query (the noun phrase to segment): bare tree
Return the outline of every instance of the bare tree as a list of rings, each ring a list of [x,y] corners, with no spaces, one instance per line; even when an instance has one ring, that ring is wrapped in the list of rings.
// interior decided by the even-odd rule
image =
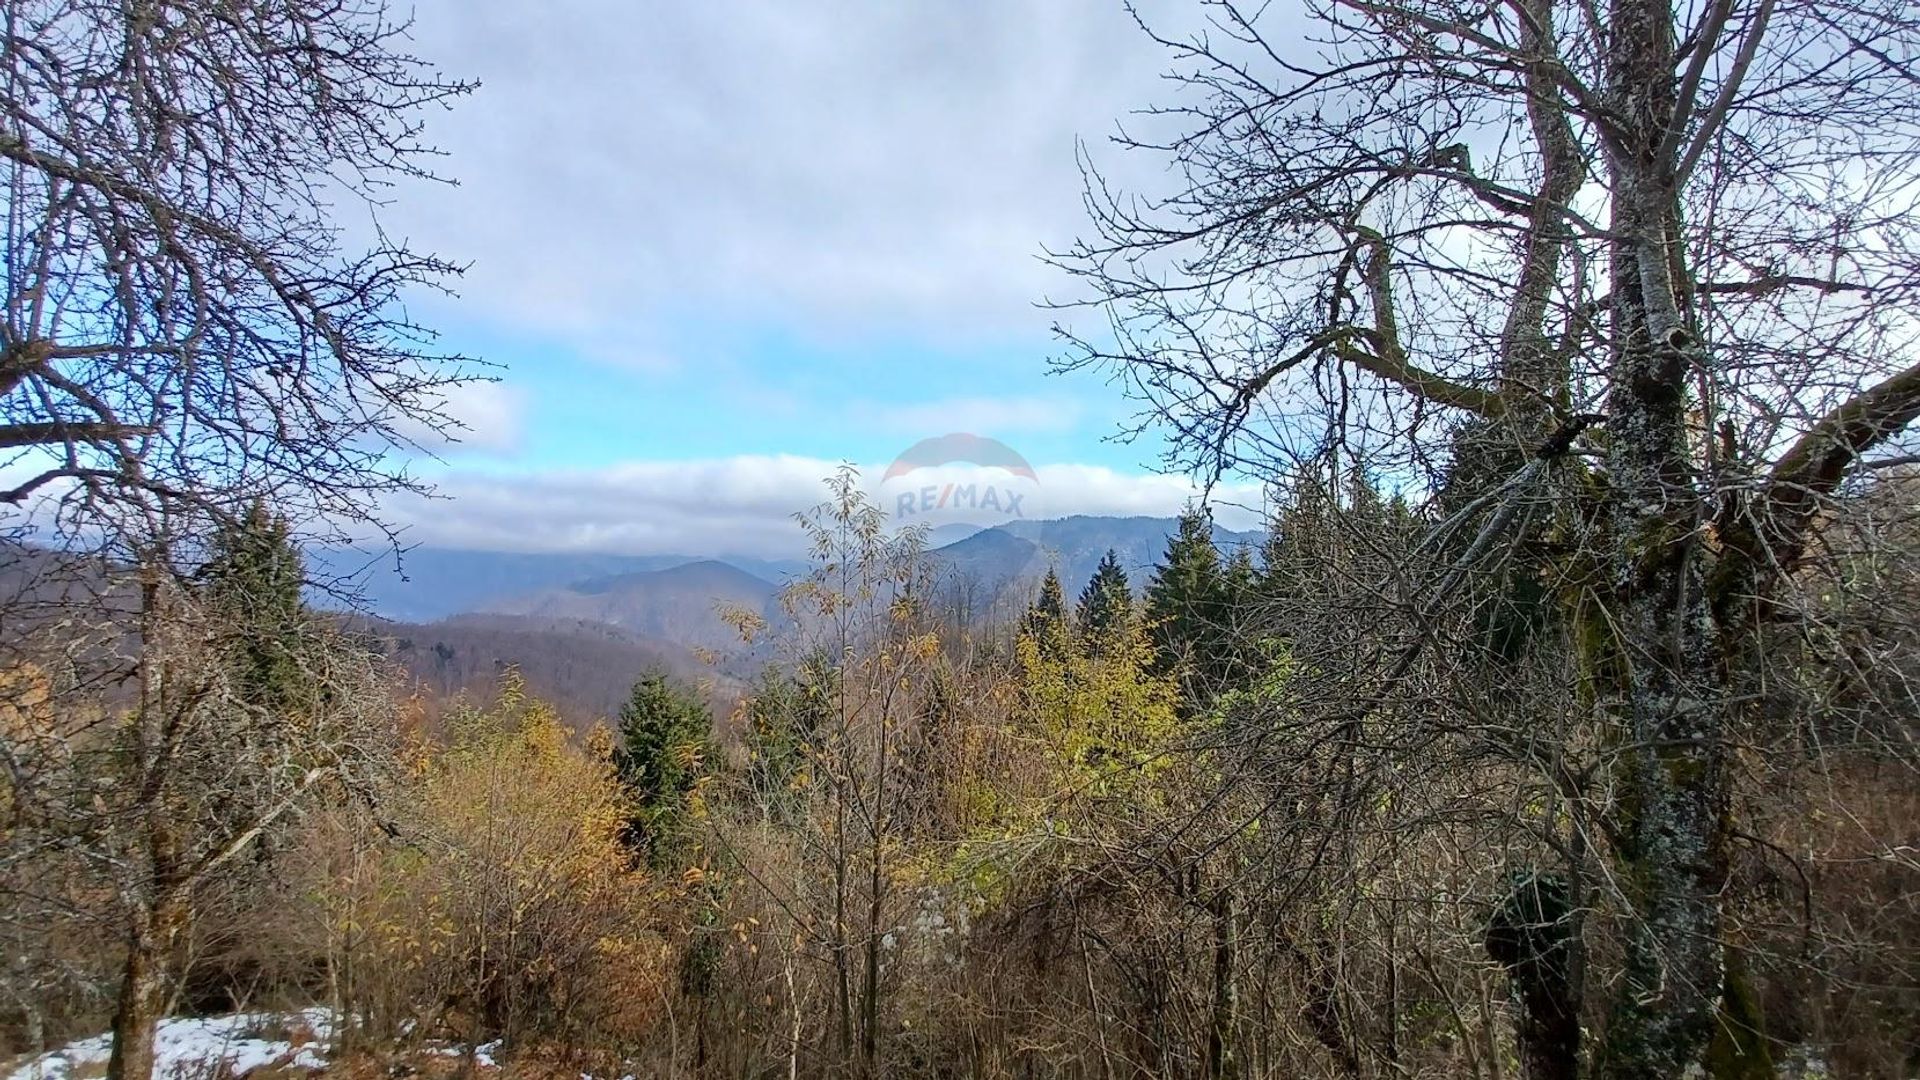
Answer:
[[[845,465],[826,481],[828,500],[796,517],[809,542],[813,571],[783,591],[780,646],[786,666],[798,679],[785,703],[764,692],[754,708],[782,714],[763,717],[749,747],[754,759],[747,778],[758,821],[712,833],[717,847],[738,862],[763,902],[783,916],[778,938],[790,939],[797,954],[821,961],[832,1029],[830,1045],[820,1047],[831,1066],[864,1076],[884,1073],[892,966],[909,896],[903,881],[905,853],[925,801],[926,725],[936,694],[941,646],[928,605],[922,530],[889,531],[887,517],[860,489],[858,472]],[[798,853],[792,881],[779,881],[771,871],[784,862],[749,844],[755,831],[783,837]]]
[[[1459,482],[1427,548],[1445,556],[1406,580],[1399,604],[1422,616],[1521,564],[1552,581],[1573,671],[1554,709],[1595,719],[1575,789],[1601,860],[1592,893],[1572,900],[1621,912],[1626,928],[1614,968],[1591,977],[1608,995],[1590,1065],[1599,1076],[1679,1076],[1733,1018],[1724,921],[1736,749],[1750,730],[1764,682],[1766,626],[1782,618],[1822,522],[1867,455],[1920,415],[1920,364],[1912,353],[1920,123],[1920,23],[1904,3],[1779,0],[1511,0],[1486,6],[1422,0],[1309,1],[1312,38],[1276,28],[1279,10],[1227,1],[1208,4],[1204,32],[1162,36],[1184,96],[1140,122],[1165,138],[1121,136],[1122,146],[1168,157],[1180,182],[1163,198],[1127,198],[1089,171],[1093,236],[1058,256],[1109,318],[1105,333],[1074,336],[1065,365],[1114,371],[1175,436],[1170,463],[1213,479],[1233,470],[1279,479],[1303,459],[1336,451],[1409,483],[1443,462]],[[1421,617],[1374,671],[1381,698],[1395,695],[1440,622]]]
[[[234,510],[261,493],[298,520],[319,513],[350,521],[368,516],[371,493],[414,484],[388,449],[456,426],[443,410],[445,390],[468,375],[461,359],[439,355],[399,306],[411,289],[436,287],[456,267],[392,241],[378,228],[378,203],[397,182],[430,179],[420,115],[473,87],[435,74],[402,50],[406,30],[378,0],[301,0],[213,5],[175,0],[7,0],[0,91],[0,159],[4,159],[5,313],[0,325],[0,449],[11,455],[1,500],[18,505],[42,496],[64,535],[84,535],[180,506]]]
[[[155,1025],[175,993],[178,960],[201,906],[222,879],[245,867],[257,848],[322,798],[376,799],[397,761],[391,689],[374,655],[315,620],[271,627],[231,611],[231,594],[216,599],[149,575],[138,639],[140,681],[133,702],[90,705],[59,695],[58,683],[75,675],[72,667],[43,676],[47,706],[21,715],[7,734],[7,844],[2,864],[13,877],[4,891],[10,910],[36,896],[35,878],[77,877],[71,901],[44,932],[82,924],[103,941],[124,941],[108,1075],[143,1080],[153,1071]],[[247,653],[271,651],[277,687],[263,695]]]
[[[444,395],[472,373],[462,358],[440,355],[400,306],[412,290],[437,287],[457,267],[390,240],[379,228],[380,202],[396,184],[431,180],[421,116],[472,89],[432,71],[404,50],[405,29],[379,0],[283,0],[254,4],[132,0],[9,0],[0,7],[0,168],[4,168],[4,317],[0,319],[0,501],[16,506],[8,524],[56,547],[110,553],[102,563],[68,562],[79,585],[37,589],[43,611],[11,619],[0,639],[9,667],[43,654],[80,658],[52,682],[81,697],[72,673],[138,684],[54,709],[55,728],[8,741],[16,859],[56,849],[76,853],[113,885],[127,944],[110,1075],[143,1079],[152,1069],[154,1024],[169,995],[171,962],[199,891],[321,790],[354,784],[378,749],[388,696],[366,652],[299,618],[264,621],[249,604],[215,603],[193,576],[213,551],[207,542],[264,500],[305,527],[321,531],[374,520],[380,492],[418,488],[395,449],[455,431]],[[241,648],[305,689],[270,693],[232,657]],[[294,580],[277,580],[276,593],[298,609],[298,559],[288,550]],[[10,550],[6,571],[33,560]]]

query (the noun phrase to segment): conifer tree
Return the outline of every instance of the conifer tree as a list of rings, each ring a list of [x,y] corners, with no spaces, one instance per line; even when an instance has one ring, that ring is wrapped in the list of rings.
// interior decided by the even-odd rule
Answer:
[[[209,602],[218,613],[229,644],[234,695],[246,706],[277,713],[293,707],[300,697],[304,676],[296,658],[298,640],[305,629],[307,616],[302,597],[304,570],[286,518],[270,511],[263,500],[255,500],[241,519],[226,523],[214,534],[212,557],[202,572]]]
[[[1079,598],[1076,614],[1079,631],[1092,647],[1098,648],[1100,642],[1127,629],[1133,618],[1133,598],[1128,577],[1120,565],[1115,551],[1109,548]]]
[[[1049,657],[1057,657],[1063,654],[1068,643],[1068,630],[1063,586],[1055,570],[1049,569],[1037,598],[1030,607],[1023,621],[1022,632],[1036,641],[1044,654]]]
[[[1181,681],[1187,705],[1196,706],[1207,691],[1217,689],[1225,658],[1225,580],[1218,551],[1213,544],[1211,515],[1201,510],[1184,513],[1146,592],[1146,618],[1156,653],[1156,669],[1162,672],[1182,671]]]
[[[1242,546],[1236,548],[1229,557],[1223,574],[1222,585],[1225,598],[1231,603],[1237,604],[1252,593],[1257,585],[1258,573],[1255,567],[1250,548]]]
[[[1240,544],[1229,556],[1222,574],[1221,588],[1217,671],[1223,686],[1239,686],[1258,671],[1262,663],[1260,643],[1261,632],[1260,575],[1255,565],[1250,547]]]
[[[659,671],[648,671],[635,683],[619,717],[619,736],[613,760],[619,775],[634,799],[634,813],[628,827],[629,841],[642,848],[657,867],[670,859],[705,767],[713,723],[706,704],[691,690]]]
[[[1322,476],[1316,473],[1301,478],[1274,513],[1268,526],[1268,534],[1262,545],[1259,587],[1264,599],[1270,602],[1289,603],[1297,599],[1303,570],[1320,556],[1332,503]]]

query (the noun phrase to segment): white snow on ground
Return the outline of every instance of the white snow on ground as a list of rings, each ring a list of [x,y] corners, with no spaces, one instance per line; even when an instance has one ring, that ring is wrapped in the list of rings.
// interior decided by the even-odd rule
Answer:
[[[156,1080],[200,1080],[211,1076],[220,1064],[231,1077],[268,1065],[279,1064],[307,1070],[322,1069],[331,1016],[325,1008],[314,1008],[291,1014],[234,1014],[220,1017],[163,1020],[156,1034]],[[104,1033],[27,1060],[12,1070],[6,1080],[71,1080],[82,1071],[101,1072],[110,1054],[111,1036]],[[290,1030],[299,1034],[296,1042],[283,1038]]]

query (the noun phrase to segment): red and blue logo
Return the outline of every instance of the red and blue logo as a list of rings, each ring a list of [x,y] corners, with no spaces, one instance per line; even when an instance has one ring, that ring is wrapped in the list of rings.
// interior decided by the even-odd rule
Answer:
[[[1022,455],[998,440],[966,433],[955,433],[922,440],[905,450],[889,465],[881,480],[883,506],[889,503],[896,519],[945,517],[957,521],[986,518],[1008,519],[1026,516],[1027,500],[1039,486],[1038,474]]]

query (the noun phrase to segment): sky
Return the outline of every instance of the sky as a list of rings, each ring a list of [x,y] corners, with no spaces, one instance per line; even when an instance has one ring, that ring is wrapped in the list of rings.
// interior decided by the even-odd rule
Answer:
[[[494,363],[500,381],[462,388],[448,404],[470,430],[419,469],[448,499],[390,505],[414,542],[485,549],[780,554],[800,543],[789,515],[821,498],[820,480],[842,461],[861,466],[869,484],[917,441],[960,432],[997,440],[1033,467],[1020,515],[1177,513],[1194,495],[1185,479],[1154,475],[1158,443],[1109,440],[1134,407],[1098,374],[1049,375],[1047,360],[1060,354],[1042,300],[1074,296],[1074,284],[1042,261],[1043,249],[1067,245],[1084,227],[1077,142],[1120,175],[1157,165],[1125,159],[1105,142],[1121,119],[1166,95],[1162,58],[1117,0],[969,0],[965,3],[813,0],[418,0],[413,30],[417,54],[449,74],[482,82],[477,93],[427,120],[440,171],[458,186],[400,189],[380,223],[416,246],[471,264],[454,297],[416,299],[411,314],[442,332],[442,347]],[[1248,491],[1226,491],[1222,524],[1249,525]],[[898,490],[875,491],[890,512],[903,506]]]

